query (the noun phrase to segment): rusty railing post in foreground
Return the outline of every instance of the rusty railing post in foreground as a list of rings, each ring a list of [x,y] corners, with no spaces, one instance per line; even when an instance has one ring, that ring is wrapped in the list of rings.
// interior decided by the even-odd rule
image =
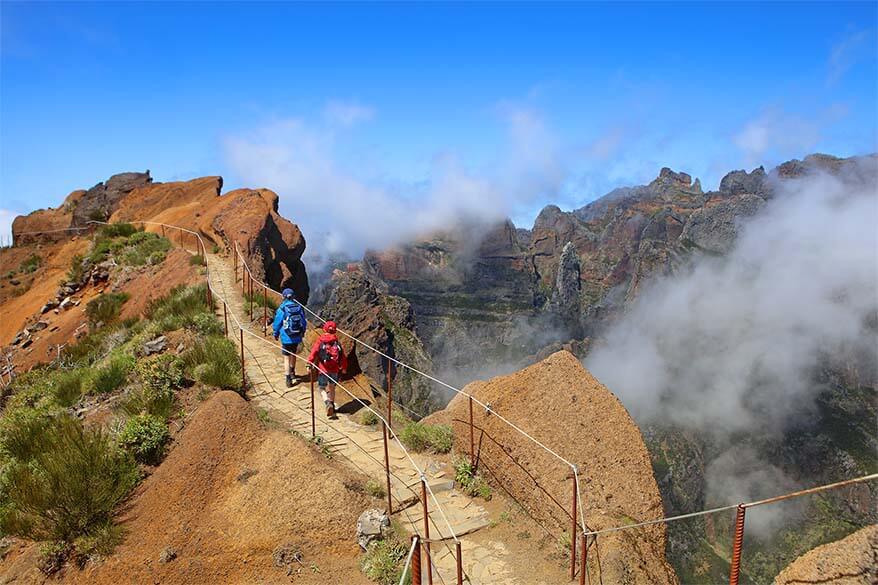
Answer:
[[[745,512],[746,508],[743,504],[739,504],[736,509],[736,513],[734,535],[732,555],[730,570],[730,576],[729,581],[730,585],[738,585],[740,573],[740,566],[745,523]]]
[[[242,396],[245,395],[246,390],[245,367],[244,349],[243,334],[243,328],[239,328],[240,338],[240,343],[241,353],[240,357],[242,373]]]
[[[184,240],[184,236],[182,228],[177,228],[179,229],[180,241],[180,246],[184,251],[186,250]]]
[[[575,578],[576,566],[577,525],[577,521],[576,517],[577,513],[577,499],[576,478],[575,473],[571,474],[572,486],[572,518],[571,541],[570,549],[571,555],[570,578],[571,582]]]
[[[166,238],[165,233],[165,225],[163,224],[161,224],[161,231],[163,239],[165,236]]]
[[[387,384],[388,393],[387,398],[387,425],[392,427],[392,406],[393,402],[392,397],[392,369],[393,365],[391,360],[388,356]]]
[[[314,389],[315,375],[314,368],[309,364],[308,368],[310,381],[310,392],[311,414],[311,421],[312,439],[316,438],[315,407],[315,400]]]
[[[428,580],[429,585],[433,585],[433,575],[431,559],[429,521],[426,481],[426,477],[421,476],[421,496],[423,512],[423,518],[425,535],[424,546]]]
[[[580,569],[579,585],[586,585],[587,563],[587,536],[582,533],[581,540]]]
[[[263,285],[263,332],[264,336],[267,336],[267,328],[268,330],[267,321],[267,286]]]
[[[387,424],[382,420],[384,457],[386,481],[387,499],[387,512],[388,516],[392,515],[391,480],[390,476],[388,442],[388,431]]]
[[[414,534],[411,538],[413,548],[413,552],[411,564],[411,581],[412,585],[422,585],[421,574],[421,555],[420,551],[421,545],[419,537]]]
[[[474,473],[476,462],[475,458],[474,441],[474,434],[473,411],[473,397],[470,395],[468,399],[469,405],[469,432],[470,444],[471,466]]]
[[[252,327],[253,315],[253,311],[254,291],[253,293],[254,280],[251,274],[248,278],[249,313],[249,317]]]
[[[225,301],[223,301],[223,305],[224,327],[224,332],[227,337],[228,335],[228,325],[227,306]]]
[[[460,541],[456,541],[456,549],[457,581],[457,585],[463,585],[462,553]]]

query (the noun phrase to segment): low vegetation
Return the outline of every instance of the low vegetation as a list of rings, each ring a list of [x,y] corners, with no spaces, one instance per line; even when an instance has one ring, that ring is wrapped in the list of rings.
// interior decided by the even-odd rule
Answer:
[[[86,315],[91,326],[96,326],[110,323],[118,317],[122,306],[130,297],[127,293],[121,292],[119,293],[108,293],[102,294],[88,302],[86,306]]]
[[[9,387],[0,419],[0,533],[42,541],[39,565],[48,574],[69,562],[81,565],[89,559],[108,555],[121,538],[121,529],[113,523],[116,510],[140,479],[139,464],[155,465],[161,462],[171,440],[167,422],[179,414],[176,395],[193,380],[208,386],[237,389],[240,385],[240,368],[235,346],[222,336],[222,327],[206,303],[204,287],[180,287],[150,305],[151,319],[118,320],[118,310],[125,299],[108,294],[86,307],[91,319],[105,322],[65,349],[60,359],[18,376]],[[167,352],[145,357],[142,346],[164,332],[185,327],[196,339],[182,356]],[[73,411],[91,403],[90,396],[100,396],[103,404],[114,404],[117,418],[109,420],[106,428],[91,423],[83,424]],[[114,237],[127,237],[123,228]],[[103,401],[113,395],[116,401]]]
[[[157,465],[161,460],[164,454],[166,445],[170,438],[166,422],[163,418],[150,414],[139,414],[128,419],[119,437],[119,444],[130,452],[138,462],[150,465]]]
[[[361,558],[361,567],[367,578],[381,585],[393,585],[398,584],[402,576],[403,564],[409,548],[402,536],[401,530],[394,522],[383,539],[371,543]]]
[[[410,449],[417,452],[429,451],[435,453],[446,453],[450,451],[453,445],[453,433],[451,427],[447,425],[428,425],[417,422],[408,422],[399,433],[400,440]]]
[[[454,460],[453,464],[455,472],[455,483],[459,489],[471,497],[479,497],[485,500],[490,500],[492,496],[490,485],[484,479],[473,466],[470,460],[464,457],[460,457]]]
[[[24,274],[30,274],[36,271],[42,264],[42,259],[39,255],[35,254],[30,254],[19,266],[19,271]]]
[[[245,294],[245,303],[249,304],[252,299],[253,306],[261,308],[265,306],[272,312],[276,311],[280,304],[280,299],[275,294],[270,292],[265,295],[263,295],[262,291],[257,291],[252,294],[248,293]]]

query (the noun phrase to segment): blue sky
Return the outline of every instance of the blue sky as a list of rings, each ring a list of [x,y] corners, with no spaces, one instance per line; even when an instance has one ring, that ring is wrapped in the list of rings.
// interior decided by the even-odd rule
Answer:
[[[158,182],[222,174],[227,188],[265,186],[280,193],[282,213],[301,224],[309,240],[354,253],[367,246],[383,245],[470,214],[486,217],[509,215],[526,228],[545,203],[576,208],[617,186],[649,182],[663,165],[691,173],[712,189],[727,170],[774,164],[818,150],[844,156],[876,151],[878,11],[875,3],[481,4],[1,3],[0,65],[0,228],[12,215],[59,204],[70,190],[88,187],[118,171],[150,169]]]

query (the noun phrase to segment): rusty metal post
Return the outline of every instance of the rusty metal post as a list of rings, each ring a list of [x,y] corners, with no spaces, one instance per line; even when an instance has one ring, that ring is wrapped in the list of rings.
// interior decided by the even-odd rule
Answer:
[[[239,328],[240,338],[241,358],[242,380],[242,395],[244,395],[246,386],[245,371],[244,345],[243,338],[243,328]]]
[[[315,415],[315,402],[314,387],[315,375],[314,368],[309,365],[310,390],[311,412],[311,420],[312,438],[316,438]]]
[[[587,563],[587,537],[584,533],[581,537],[580,571],[579,585],[586,585]]]
[[[462,553],[460,541],[456,541],[456,554],[457,574],[457,585],[463,585]]]
[[[228,336],[228,325],[227,306],[225,301],[223,301],[223,305],[224,327],[224,331],[226,336]]]
[[[423,517],[425,536],[424,546],[428,580],[429,585],[433,585],[433,575],[431,559],[430,543],[429,518],[426,482],[426,478],[422,476],[421,479],[421,496],[423,512]]]
[[[235,282],[237,282],[238,264],[238,258],[237,245],[235,245],[235,249],[233,255],[233,260],[234,272]]]
[[[744,534],[745,520],[745,513],[746,507],[742,504],[738,504],[736,511],[735,526],[731,564],[730,567],[730,585],[739,585],[740,567]]]
[[[267,286],[263,286],[263,334],[267,336]]]
[[[476,462],[475,458],[474,439],[473,407],[473,397],[470,395],[468,400],[469,404],[469,426],[470,444],[471,466],[474,473]]]
[[[411,537],[413,547],[414,547],[411,564],[411,585],[422,585],[421,574],[421,554],[420,550],[421,546],[420,539],[416,534]]]
[[[391,478],[390,477],[389,461],[388,440],[388,431],[387,426],[382,420],[383,440],[385,467],[388,512],[387,511],[388,517],[392,515]]]
[[[183,236],[183,232],[182,228],[179,228],[180,240],[180,244],[181,248],[185,251],[185,248]]]
[[[393,402],[392,397],[392,362],[388,356],[387,384],[388,385],[387,408],[387,425],[392,427],[392,406]]]
[[[576,519],[577,511],[577,500],[576,479],[575,474],[571,476],[572,482],[572,490],[573,494],[572,505],[572,519],[571,542],[571,555],[570,580],[575,579],[576,565],[577,523]]]
[[[164,224],[161,224],[161,230],[163,239],[165,236],[165,228]]]

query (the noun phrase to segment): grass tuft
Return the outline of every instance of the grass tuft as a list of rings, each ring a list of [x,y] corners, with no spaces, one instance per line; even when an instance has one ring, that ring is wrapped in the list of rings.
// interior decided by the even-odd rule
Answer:
[[[414,451],[419,452],[430,451],[436,453],[446,453],[450,451],[453,445],[453,432],[450,426],[446,425],[428,425],[417,422],[409,422],[403,428],[399,435],[400,439],[406,446]]]

